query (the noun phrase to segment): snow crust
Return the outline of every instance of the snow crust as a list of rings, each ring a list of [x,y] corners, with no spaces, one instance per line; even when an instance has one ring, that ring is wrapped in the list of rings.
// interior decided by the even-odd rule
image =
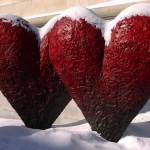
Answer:
[[[105,21],[96,14],[90,10],[84,7],[77,6],[79,7],[73,7],[66,10],[61,14],[53,18],[44,26],[40,29],[39,28],[40,33],[40,37],[42,38],[53,28],[54,24],[62,18],[65,17],[71,18],[73,20],[80,21],[80,19],[83,19],[90,24],[91,24],[96,27],[96,28],[101,29],[102,34],[104,34],[104,29]]]
[[[0,149],[5,150],[35,150],[33,149],[40,150],[150,150],[150,99],[145,106],[135,118],[126,130],[124,134],[118,143],[110,142],[104,139],[98,134],[95,132],[91,131],[89,124],[82,120],[78,122],[69,124],[61,125],[53,125],[53,128],[45,130],[38,130],[26,128],[21,120],[5,119],[0,118]]]
[[[19,26],[19,25],[25,29],[26,31],[30,32],[31,31],[35,33],[36,37],[40,43],[39,33],[37,28],[33,26],[25,20],[22,18],[18,16],[9,14],[6,14],[2,15],[1,13],[0,18],[0,20],[1,18],[3,22],[7,23],[11,23],[13,28],[13,26],[18,26]]]
[[[102,34],[104,37],[106,45],[108,45],[111,39],[111,30],[115,27],[118,22],[126,18],[130,18],[130,17],[139,15],[142,16],[150,16],[150,3],[139,3],[141,4],[136,4],[127,8],[120,13],[114,20],[107,22],[109,21],[105,21],[99,16],[90,10],[86,8],[82,7],[74,7],[70,8],[63,12],[59,15],[51,19],[43,28],[39,29],[40,35],[41,39],[42,38],[53,28],[54,24],[62,18],[64,17],[68,17],[74,20],[80,21],[80,19],[83,19],[97,28],[101,30]]]
[[[45,25],[41,28],[38,28],[34,27],[27,22],[27,21],[20,17],[13,15],[8,14],[4,15],[0,15],[0,17],[3,21],[4,22],[12,23],[12,26],[19,25],[20,25],[28,31],[32,31],[35,32],[36,35],[39,42],[40,44],[40,39],[41,39],[53,28],[54,24],[62,18],[64,17],[68,17],[74,20],[80,21],[80,19],[83,19],[97,28],[101,30],[102,34],[104,37],[106,45],[108,45],[111,39],[111,30],[115,27],[118,22],[126,18],[130,18],[130,17],[138,15],[143,16],[150,16],[150,3],[140,3],[142,4],[137,4],[129,7],[121,12],[114,20],[107,22],[105,21],[99,16],[90,10],[84,7],[73,7],[66,10],[59,15],[54,17]]]
[[[103,19],[102,19],[96,14],[90,10],[86,8],[82,7],[74,7],[69,9],[65,11],[63,12],[65,13],[63,13],[57,18],[61,19],[63,17],[69,17],[73,20],[75,20],[80,21],[78,20],[83,19],[89,23],[93,25],[97,28],[101,29],[103,33],[104,23],[105,25],[105,23]]]
[[[143,16],[150,16],[150,3],[143,3],[139,4],[133,5],[129,7],[124,10],[113,20],[109,22],[105,25],[105,31],[104,36],[106,43],[106,45],[108,45],[111,39],[111,31],[114,27],[115,29],[116,24],[120,21],[126,18],[131,18],[133,16],[138,16],[136,15]]]
[[[40,39],[41,39],[52,29],[54,25],[58,20],[58,16],[53,17],[47,24],[45,24],[42,28],[38,28],[39,36],[40,34]]]

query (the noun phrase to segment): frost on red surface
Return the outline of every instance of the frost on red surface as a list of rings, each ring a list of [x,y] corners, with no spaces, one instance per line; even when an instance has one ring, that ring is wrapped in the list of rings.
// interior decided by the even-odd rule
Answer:
[[[132,16],[134,17],[124,19],[117,23],[116,27],[112,31],[111,40],[108,46],[105,46],[105,42],[100,30],[95,28],[94,25],[89,24],[83,18],[78,21],[65,17],[56,22],[49,35],[50,48],[49,46],[50,57],[55,68],[60,77],[67,88],[70,94],[82,111],[86,119],[94,130],[101,134],[105,139],[117,142],[129,124],[146,102],[150,96],[150,80],[149,76],[150,72],[150,39],[149,41],[150,33],[150,17],[144,16]]]
[[[60,81],[56,73],[55,73],[51,64],[48,60],[49,60],[49,56],[47,56],[48,45],[45,37],[42,41],[41,50],[40,49],[36,33],[31,30],[27,30],[29,27],[27,22],[22,19],[18,19],[18,25],[12,25],[12,23],[7,21],[7,19],[0,19],[0,79],[0,88],[2,92],[7,99],[19,115],[24,122],[27,127],[43,129],[49,128],[56,119],[60,114],[62,110],[63,110],[70,100],[70,96],[69,95]],[[22,27],[21,24],[23,21],[26,28]]]

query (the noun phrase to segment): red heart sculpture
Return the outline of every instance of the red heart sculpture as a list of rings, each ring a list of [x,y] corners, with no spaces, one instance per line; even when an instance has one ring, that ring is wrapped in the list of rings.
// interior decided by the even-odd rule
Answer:
[[[1,16],[0,23],[0,70],[0,88],[2,92],[7,99],[19,115],[24,122],[27,127],[42,129],[49,128],[59,115],[71,99],[69,95],[66,91],[62,83],[54,70],[52,65],[49,59],[48,49],[49,45],[47,41],[47,36],[43,37],[41,44],[40,43],[38,34],[37,29],[33,27],[27,22],[21,18],[16,16],[9,15],[7,16]]]
[[[146,102],[150,96],[150,77],[149,79],[150,71],[150,4],[139,4],[131,7],[122,12],[118,17],[107,26],[103,20],[87,9],[78,7],[70,9],[63,14],[59,16],[59,19],[49,33],[49,47],[50,57],[55,69],[74,100],[82,111],[86,119],[94,130],[101,134],[101,136],[111,141],[118,141],[126,128]],[[110,33],[110,41],[104,37],[109,36]]]

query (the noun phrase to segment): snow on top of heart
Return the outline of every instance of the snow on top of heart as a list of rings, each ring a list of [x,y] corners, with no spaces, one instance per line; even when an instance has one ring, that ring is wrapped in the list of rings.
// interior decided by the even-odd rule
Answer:
[[[51,30],[58,19],[58,16],[53,17],[46,25],[42,26],[44,27],[38,29],[39,31],[40,37],[41,39]]]
[[[97,28],[101,29],[103,33],[104,28],[104,24],[105,24],[104,20],[102,19],[96,14],[90,10],[86,8],[82,7],[73,7],[69,9],[65,11],[64,10],[64,14],[63,12],[59,17],[60,20],[62,17],[69,17],[73,20],[75,20],[79,21],[81,19],[86,19],[84,20],[91,24],[95,26]]]
[[[32,25],[22,18],[18,16],[9,14],[3,14],[5,15],[1,14],[0,17],[1,20],[6,23],[11,23],[13,27],[14,26],[19,26],[19,25],[25,29],[29,32],[30,31],[34,32],[39,42],[39,34],[37,28],[32,26]]]
[[[101,30],[102,34],[104,37],[106,45],[108,45],[111,38],[111,30],[115,27],[117,23],[125,18],[130,18],[130,17],[138,15],[143,16],[150,16],[150,3],[140,3],[142,4],[137,4],[129,7],[120,13],[114,20],[107,22],[105,21],[99,16],[90,10],[84,7],[73,7],[66,10],[61,14],[52,18],[47,24],[40,29],[39,28],[40,36],[42,39],[53,27],[55,23],[59,20],[64,17],[68,17],[72,19],[72,20],[76,20],[78,21],[81,19],[83,19],[97,28],[98,28]]]
[[[133,16],[150,16],[150,3],[143,3],[139,4],[133,5],[129,7],[124,10],[113,20],[107,23],[105,27],[105,31],[104,36],[106,43],[106,45],[108,45],[111,39],[111,31],[114,27],[115,29],[116,24],[120,21],[126,18],[131,18]]]
[[[70,19],[75,20],[80,21],[78,20],[83,19],[94,26],[99,29],[101,29],[102,34],[104,34],[104,31],[105,21],[96,14],[90,10],[84,7],[77,6],[79,7],[73,7],[66,10],[61,14],[60,15],[53,18],[43,27],[40,30],[39,28],[40,33],[40,37],[43,38],[47,33],[48,32],[52,29],[55,23],[62,18],[65,17],[72,18]]]

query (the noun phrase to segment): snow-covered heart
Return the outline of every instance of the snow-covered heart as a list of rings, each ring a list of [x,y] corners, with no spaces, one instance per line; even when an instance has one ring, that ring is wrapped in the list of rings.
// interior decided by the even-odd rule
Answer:
[[[144,4],[139,4],[129,7],[120,14],[111,22],[107,23],[95,14],[87,9],[80,7],[71,8],[60,15],[49,33],[49,47],[50,57],[55,69],[72,97],[82,111],[86,119],[94,130],[101,134],[105,139],[117,142],[129,124],[146,102],[150,96],[150,80],[149,76],[150,72],[150,4]]]
[[[24,122],[27,127],[43,129],[49,128],[59,115],[71,99],[68,93],[65,89],[63,85],[58,76],[54,70],[52,65],[49,59],[48,49],[49,45],[47,41],[47,36],[43,37],[41,43],[39,36],[40,32],[46,32],[43,28],[39,33],[38,29],[32,26],[27,22],[23,19],[19,17],[11,15],[2,16],[0,16],[0,78],[0,89],[4,95],[19,115]]]

